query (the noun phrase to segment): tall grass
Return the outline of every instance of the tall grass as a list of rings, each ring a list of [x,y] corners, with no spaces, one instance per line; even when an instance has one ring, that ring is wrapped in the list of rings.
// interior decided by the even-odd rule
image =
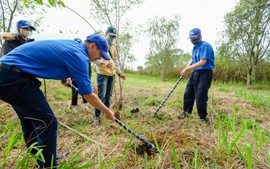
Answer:
[[[213,109],[209,114],[211,125],[207,127],[197,121],[198,117],[196,111],[187,118],[182,120],[177,119],[177,115],[182,108],[183,104],[182,100],[186,79],[181,82],[162,109],[163,119],[154,119],[150,110],[154,110],[160,103],[175,83],[176,79],[169,80],[165,82],[160,82],[159,77],[152,77],[134,74],[126,74],[127,79],[124,84],[124,107],[121,113],[124,122],[131,128],[139,134],[146,138],[152,137],[154,144],[159,150],[159,154],[150,155],[146,153],[140,154],[137,140],[134,136],[130,136],[125,130],[112,126],[104,119],[102,119],[102,127],[94,130],[91,126],[93,112],[88,112],[80,111],[78,114],[68,110],[62,105],[69,105],[70,102],[71,92],[69,88],[59,87],[60,83],[48,81],[47,86],[48,88],[47,93],[50,103],[55,111],[59,121],[64,121],[72,127],[80,130],[86,136],[93,137],[102,144],[107,144],[107,148],[95,146],[95,144],[63,127],[59,127],[59,137],[58,142],[60,146],[60,151],[68,149],[71,150],[69,156],[60,160],[58,168],[63,169],[70,168],[74,169],[93,168],[173,168],[264,168],[270,167],[269,131],[262,127],[262,122],[268,122],[268,113],[269,107],[265,104],[268,100],[270,94],[267,87],[257,88],[255,92],[242,86],[241,84],[221,84],[218,82],[214,82],[211,88],[211,94],[213,98],[209,101]],[[17,118],[9,117],[11,109],[0,107],[0,114],[5,118],[0,122],[1,128],[0,141],[1,143],[0,168],[8,167],[13,168],[35,168],[35,160],[43,160],[42,153],[42,147],[31,146],[29,150],[25,148]],[[231,97],[228,97],[229,101],[222,97],[224,95],[231,96],[239,100],[229,105]],[[261,106],[256,106],[247,104],[243,106],[242,102],[256,101]],[[139,108],[140,112],[134,115],[129,111],[135,106]],[[35,148],[39,153],[35,155],[30,154],[31,148]],[[223,106],[227,111],[217,110]],[[222,96],[219,100],[215,98]]]
[[[242,153],[243,152],[245,152],[247,161],[247,165],[248,169],[252,169],[252,149],[250,144],[246,143],[243,145]]]
[[[200,157],[200,156],[197,149],[194,150],[194,155],[193,164],[195,165],[193,165],[195,169],[199,169]]]
[[[236,128],[238,122],[235,117],[234,117],[229,114],[227,117],[219,116],[217,119],[218,143],[217,151],[220,153],[224,150],[226,152],[227,156],[227,162],[230,163],[232,152],[235,152],[243,161],[247,166],[248,169],[252,169],[252,155],[253,157],[252,151],[253,153],[251,144],[247,143],[243,144],[242,150],[238,149],[239,145],[237,143],[245,136],[243,135],[252,136],[250,133],[251,131],[248,130],[248,125],[250,120],[240,119],[241,128],[239,129]],[[256,149],[260,150],[261,153],[263,153],[263,145],[267,142],[266,138],[266,134],[265,130],[255,128],[253,124],[251,128],[253,131],[254,129],[254,134],[250,141],[254,140],[255,144],[254,145]],[[228,133],[232,133],[231,135]]]
[[[174,143],[174,139],[172,139],[171,143],[172,141],[172,149],[173,157],[174,165],[176,169],[179,169],[179,165],[177,157],[177,154]]]
[[[34,162],[38,160],[42,162],[46,161],[45,160],[44,157],[42,153],[42,148],[37,146],[37,143],[33,143],[28,149],[24,145],[24,140],[20,133],[15,130],[13,130],[17,128],[17,124],[12,122],[8,122],[6,127],[3,132],[8,136],[9,136],[9,139],[4,148],[3,146],[3,158],[1,162],[0,163],[0,168],[4,168],[7,164],[12,166],[15,168],[29,168],[33,167],[33,162],[36,163]],[[35,155],[31,153],[34,148],[36,151]],[[17,154],[14,154],[13,150],[17,150]],[[23,157],[19,156],[23,153]]]
[[[230,60],[224,60],[220,58],[216,58],[215,65],[216,65],[214,71],[214,80],[220,81],[224,83],[230,83],[228,82],[237,83],[241,83],[245,84],[246,83],[247,71],[247,67],[244,63],[240,61]],[[262,61],[258,64],[255,75],[256,78],[255,82],[268,83],[269,83],[270,79],[270,63],[266,61]],[[136,73],[147,75],[155,76],[159,76],[161,72],[153,70],[150,68],[145,68],[147,69],[140,70]],[[176,70],[175,68],[170,71],[169,77],[177,77],[177,76],[185,66],[186,65],[179,65]],[[128,70],[128,72],[134,72],[129,70]]]

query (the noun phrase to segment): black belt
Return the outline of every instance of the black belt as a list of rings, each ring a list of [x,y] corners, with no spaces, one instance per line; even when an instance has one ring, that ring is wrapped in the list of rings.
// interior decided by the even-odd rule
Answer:
[[[208,71],[212,71],[212,69],[203,69],[201,70],[193,70],[196,72],[201,72]]]
[[[20,73],[24,73],[15,66],[12,66],[4,64],[0,62],[0,71],[2,69],[3,70],[15,72]]]

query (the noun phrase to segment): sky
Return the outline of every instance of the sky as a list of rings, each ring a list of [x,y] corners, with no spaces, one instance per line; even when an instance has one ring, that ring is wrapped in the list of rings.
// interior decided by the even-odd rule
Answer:
[[[207,41],[212,45],[215,50],[216,46],[216,41],[219,39],[218,34],[223,28],[223,21],[224,15],[228,12],[230,12],[239,0],[164,0],[145,0],[143,4],[131,7],[133,8],[124,16],[129,19],[135,27],[142,24],[146,29],[147,22],[155,16],[160,17],[164,17],[167,19],[172,19],[177,14],[181,16],[179,32],[179,40],[178,47],[186,52],[191,52],[193,46],[188,39],[188,32],[195,27],[201,28],[203,40]],[[83,19],[69,10],[51,8],[47,14],[42,26],[43,32],[33,34],[33,36],[36,40],[51,39],[73,39],[78,37],[84,40],[86,36],[87,36],[95,32]],[[135,54],[136,61],[127,65],[135,69],[139,66],[144,66],[145,61],[145,57],[149,50],[149,44],[146,36],[140,36],[138,42],[134,43],[131,53]],[[64,0],[64,3],[83,16],[88,16],[89,10],[89,0]],[[59,35],[59,30],[63,30],[65,32]],[[95,22],[88,21],[95,27]],[[105,31],[107,26],[101,29]]]

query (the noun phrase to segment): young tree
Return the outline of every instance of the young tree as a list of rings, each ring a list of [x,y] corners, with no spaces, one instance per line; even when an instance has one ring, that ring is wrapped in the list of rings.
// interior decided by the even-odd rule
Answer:
[[[124,15],[127,11],[131,9],[132,6],[140,4],[144,1],[142,0],[128,0],[130,1],[122,0],[92,0],[93,4],[93,8],[91,9],[91,13],[94,18],[98,20],[102,23],[108,25],[114,26],[117,30],[116,49],[116,50],[118,54],[119,64],[120,62],[122,69],[124,66],[126,61],[134,61],[135,59],[134,55],[132,55],[130,51],[133,43],[134,42],[134,38],[132,35],[130,21],[125,22],[122,20]],[[122,93],[122,85],[120,77],[119,78],[120,97],[119,100],[119,109],[121,109],[122,102],[123,98]]]
[[[133,55],[129,52],[132,46],[132,45],[136,39],[134,39],[135,37],[131,34],[135,33],[131,28],[130,21],[126,20],[124,22],[123,17],[126,13],[128,11],[134,6],[142,3],[144,1],[142,0],[128,0],[130,1],[122,0],[92,0],[92,4],[91,15],[102,24],[114,26],[117,30],[116,49],[119,56],[119,62],[123,68],[127,60],[128,61],[134,61],[135,59],[134,55]]]
[[[176,48],[179,32],[179,28],[180,16],[176,15],[173,20],[166,20],[164,17],[160,18],[155,17],[154,19],[149,21],[148,26],[148,30],[147,30],[150,40],[150,51],[146,58],[147,59],[146,64],[146,66],[148,66],[161,75],[161,79],[165,81],[165,77],[169,74],[167,73],[174,68],[178,58],[181,50],[177,49]]]
[[[247,80],[246,85],[252,85],[255,79],[256,68],[259,62],[265,58],[269,49],[270,43],[270,0],[240,0],[233,10],[225,15],[225,24],[226,26],[223,33],[223,38],[222,43],[219,50],[222,54],[226,54],[226,56],[235,59],[240,60],[245,63],[247,72]]]
[[[0,31],[5,32],[10,32],[11,30],[10,31],[12,24],[14,18],[19,18],[17,17],[23,18],[27,18],[25,19],[31,21],[31,23],[37,27],[39,26],[44,16],[43,14],[46,13],[46,8],[50,6],[46,5],[41,6],[36,3],[32,1],[27,2],[25,3],[21,0],[0,0],[1,9],[2,11],[0,14]]]
[[[131,29],[130,21],[126,20],[125,23],[122,19],[125,13],[131,9],[133,5],[134,6],[142,3],[145,0],[128,0],[130,1],[122,0],[93,0],[89,2],[92,2],[92,7],[90,15],[101,23],[103,24],[110,25],[114,26],[117,30],[116,49],[119,56],[120,56],[119,61],[123,68],[125,67],[125,63],[134,61],[135,59],[134,55],[130,52],[132,45],[137,39],[133,35],[133,33],[137,33],[135,29]],[[96,33],[98,33],[87,21],[87,20],[74,11],[69,7],[66,6],[62,0],[48,0],[49,4],[54,7],[58,6],[65,7],[81,17],[83,19],[91,26]],[[37,4],[44,5],[42,0],[35,0]],[[29,0],[15,0],[18,1],[23,2],[26,4],[30,2]]]

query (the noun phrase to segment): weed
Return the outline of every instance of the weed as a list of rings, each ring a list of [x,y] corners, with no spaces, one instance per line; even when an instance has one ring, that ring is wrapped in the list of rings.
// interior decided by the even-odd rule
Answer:
[[[245,155],[246,153],[246,157],[247,161],[246,159],[247,163],[248,169],[252,169],[252,149],[250,145],[250,144],[245,143],[243,146],[242,150],[243,152],[246,151]]]
[[[179,169],[179,165],[177,157],[176,149],[175,148],[174,141],[173,138],[171,142],[172,144],[172,149],[173,157],[174,165],[176,169]]]

